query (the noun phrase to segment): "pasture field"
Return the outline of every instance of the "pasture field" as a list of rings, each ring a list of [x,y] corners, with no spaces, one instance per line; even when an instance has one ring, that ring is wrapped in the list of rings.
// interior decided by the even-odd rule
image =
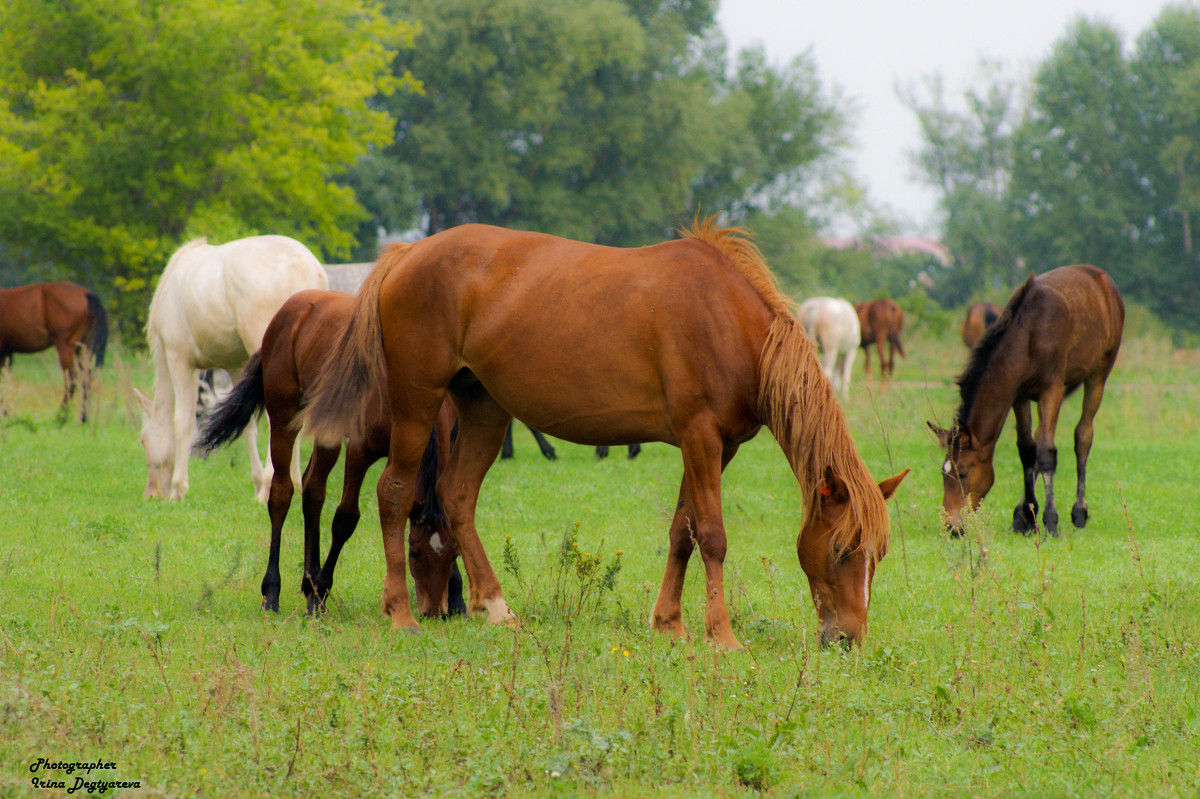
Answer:
[[[9,413],[0,430],[0,796],[56,796],[67,791],[32,787],[31,777],[75,783],[75,775],[29,770],[35,761],[113,761],[117,768],[84,778],[141,782],[108,795],[190,796],[651,795],[696,796],[1195,796],[1200,794],[1200,491],[1200,367],[1153,338],[1128,339],[1099,414],[1089,471],[1090,527],[1049,540],[1008,531],[1021,480],[1010,422],[997,454],[997,484],[961,540],[940,531],[941,457],[924,420],[948,422],[957,401],[951,379],[966,357],[952,330],[935,340],[917,330],[905,338],[909,354],[886,393],[863,381],[860,355],[847,413],[859,448],[876,479],[913,468],[894,501],[891,553],[878,569],[866,644],[853,652],[816,646],[816,617],[795,553],[801,500],[782,454],[766,432],[744,447],[727,471],[723,501],[729,538],[726,581],[734,627],[747,651],[717,652],[698,637],[676,643],[646,628],[662,571],[681,469],[677,449],[651,444],[637,460],[594,461],[590,449],[561,443],[557,464],[541,460],[525,430],[516,429],[516,460],[496,464],[486,480],[479,508],[480,531],[520,624],[510,629],[465,619],[423,621],[420,635],[393,633],[378,608],[383,567],[373,490],[367,489],[359,532],[345,549],[327,615],[308,620],[299,590],[301,533],[297,498],[285,529],[281,614],[258,609],[268,538],[266,511],[255,503],[241,444],[191,464],[191,492],[181,504],[142,500],[145,470],[129,388],[151,385],[143,359],[118,347],[102,376],[95,423],[58,422],[59,371],[49,356],[18,357],[13,375],[0,386]],[[1060,508],[1069,508],[1075,485],[1071,444],[1079,395],[1066,402],[1058,431]],[[684,593],[685,620],[691,632],[703,632],[703,571],[696,557]],[[337,469],[324,516],[328,522],[341,482]]]

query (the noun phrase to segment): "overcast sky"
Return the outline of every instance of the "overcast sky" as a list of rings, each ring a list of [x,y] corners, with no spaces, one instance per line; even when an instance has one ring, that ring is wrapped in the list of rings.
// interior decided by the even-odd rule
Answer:
[[[875,202],[888,204],[900,217],[910,220],[909,232],[935,233],[934,194],[913,179],[908,154],[919,146],[919,133],[914,115],[899,102],[894,86],[914,84],[934,72],[942,73],[950,97],[960,96],[984,58],[1001,62],[1011,77],[1026,76],[1066,31],[1069,23],[1081,14],[1106,20],[1121,30],[1127,49],[1166,4],[1157,0],[1009,0],[1000,3],[964,0],[722,0],[717,20],[734,50],[761,41],[771,61],[779,65],[810,48],[824,84],[835,84],[858,101],[859,111],[853,130],[857,145],[852,154],[855,172]]]

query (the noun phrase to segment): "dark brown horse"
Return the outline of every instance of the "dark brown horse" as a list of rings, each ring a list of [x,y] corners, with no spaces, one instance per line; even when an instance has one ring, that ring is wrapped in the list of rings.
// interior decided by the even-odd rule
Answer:
[[[961,330],[962,340],[969,349],[978,341],[988,327],[1000,317],[1003,309],[994,303],[990,302],[980,302],[968,307]]]
[[[1115,362],[1122,338],[1124,304],[1111,278],[1095,266],[1079,265],[1059,268],[1029,279],[1015,291],[999,318],[973,347],[969,363],[958,380],[962,400],[950,431],[929,423],[948,453],[943,465],[944,489],[943,506],[948,527],[955,533],[962,533],[962,508],[969,502],[973,511],[994,483],[993,453],[1010,408],[1014,411],[1017,428],[1017,446],[1024,473],[1024,495],[1013,515],[1013,529],[1023,533],[1034,528],[1038,506],[1034,493],[1035,476],[1042,474],[1045,491],[1044,527],[1056,534],[1059,518],[1053,499],[1053,479],[1057,463],[1054,435],[1062,399],[1082,384],[1084,391],[1081,416],[1074,436],[1077,471],[1077,493],[1071,516],[1075,527],[1084,528],[1088,515],[1085,498],[1086,464],[1093,438],[1093,420],[1100,405],[1107,378]],[[1031,430],[1030,402],[1037,401],[1039,420],[1036,433]]]
[[[387,249],[357,297],[352,323],[328,363],[308,410],[312,432],[319,441],[336,441],[359,424],[356,411],[375,384],[386,381],[392,416],[390,459],[378,488],[388,565],[385,600],[396,628],[414,627],[404,577],[403,521],[413,501],[413,484],[430,429],[447,394],[459,412],[459,436],[437,487],[457,539],[470,585],[468,608],[500,623],[512,617],[475,527],[475,508],[482,480],[495,459],[512,416],[553,436],[589,446],[661,441],[680,447],[684,466],[666,569],[651,619],[654,628],[685,635],[680,603],[686,565],[697,544],[705,567],[705,627],[708,638],[726,647],[739,648],[725,605],[723,579],[726,539],[721,509],[721,474],[740,446],[766,425],[779,441],[800,485],[807,512],[796,547],[820,620],[823,640],[859,641],[865,629],[871,579],[887,549],[889,521],[885,502],[905,475],[876,484],[856,452],[843,414],[804,334],[756,249],[738,230],[717,229],[709,222],[689,230],[683,239],[636,249],[620,249],[480,225],[448,229],[406,248]],[[598,318],[593,308],[618,307],[621,313]]]
[[[305,395],[331,352],[330,343],[340,337],[351,315],[353,294],[306,289],[291,296],[273,317],[264,333],[262,349],[250,358],[237,385],[207,416],[196,448],[208,451],[234,440],[265,406],[270,422],[270,454],[275,467],[267,506],[271,524],[271,541],[267,571],[262,582],[263,608],[277,612],[281,581],[278,566],[282,529],[294,491],[288,467],[298,430],[292,424],[305,400]],[[339,456],[341,443],[315,447],[302,480],[302,498],[305,534],[304,565],[301,589],[307,598],[309,614],[322,608],[331,589],[338,556],[359,522],[359,493],[368,467],[387,454],[390,437],[390,420],[382,394],[378,390],[365,399],[363,432],[347,441],[343,493],[332,522],[330,551],[320,569],[320,521],[328,477]],[[456,562],[457,549],[433,487],[439,468],[444,468],[450,449],[450,431],[454,421],[452,404],[446,401],[427,445],[416,480],[416,498],[410,518],[411,566],[420,614],[432,616],[465,612]]]
[[[86,421],[91,384],[91,368],[87,361],[88,352],[96,368],[103,365],[108,333],[107,315],[96,293],[91,290],[70,282],[58,281],[0,290],[0,372],[11,363],[13,354],[38,352],[53,346],[56,350],[64,381],[62,409],[65,413],[76,389],[78,364],[83,373],[80,421]]]
[[[880,363],[881,379],[893,373],[895,353],[905,358],[905,354],[900,336],[904,323],[903,313],[897,303],[887,297],[855,304],[854,307],[859,316],[861,335],[861,346],[864,351],[864,371],[869,378],[870,348],[872,344],[876,347]],[[886,361],[884,355],[884,341],[888,342],[888,352]]]

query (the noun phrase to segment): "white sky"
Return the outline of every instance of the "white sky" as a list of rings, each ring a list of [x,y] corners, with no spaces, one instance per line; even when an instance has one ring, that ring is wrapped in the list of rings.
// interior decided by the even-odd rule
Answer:
[[[865,184],[874,203],[884,203],[908,223],[906,233],[936,233],[935,195],[913,178],[908,154],[918,148],[920,139],[915,117],[898,99],[894,86],[914,84],[937,71],[942,74],[950,100],[959,98],[984,58],[1000,62],[1009,77],[1026,77],[1079,14],[1104,19],[1121,31],[1127,49],[1167,3],[1160,0],[888,0],[722,0],[717,19],[734,51],[757,41],[764,44],[769,60],[779,66],[810,47],[824,85],[835,84],[860,107],[852,129],[857,146],[851,154],[857,178]]]

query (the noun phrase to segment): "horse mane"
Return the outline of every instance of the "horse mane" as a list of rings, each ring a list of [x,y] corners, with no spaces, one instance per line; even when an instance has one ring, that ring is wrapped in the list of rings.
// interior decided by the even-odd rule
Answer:
[[[727,258],[743,277],[747,280],[776,316],[783,314],[794,316],[794,301],[779,290],[775,277],[767,266],[759,249],[745,229],[740,227],[717,227],[717,216],[713,215],[701,221],[697,215],[691,226],[677,229],[684,238],[693,238],[710,246]]]
[[[1034,282],[1033,273],[1014,293],[996,321],[990,324],[972,349],[967,365],[956,381],[960,391],[960,404],[954,418],[957,426],[964,425],[977,398],[992,358],[1009,329],[1016,315]]]
[[[759,250],[742,227],[717,228],[714,216],[703,221],[695,220],[690,228],[680,230],[681,234],[709,245],[727,258],[759,294],[774,316],[760,354],[759,415],[781,446],[799,484],[808,514],[821,510],[811,504],[820,501],[818,490],[825,482],[827,469],[846,483],[851,510],[831,526],[831,547],[837,556],[860,550],[869,553],[876,562],[887,553],[889,518],[883,496],[855,449],[843,412],[817,360],[811,340],[804,334],[794,314],[794,302],[780,291]]]

